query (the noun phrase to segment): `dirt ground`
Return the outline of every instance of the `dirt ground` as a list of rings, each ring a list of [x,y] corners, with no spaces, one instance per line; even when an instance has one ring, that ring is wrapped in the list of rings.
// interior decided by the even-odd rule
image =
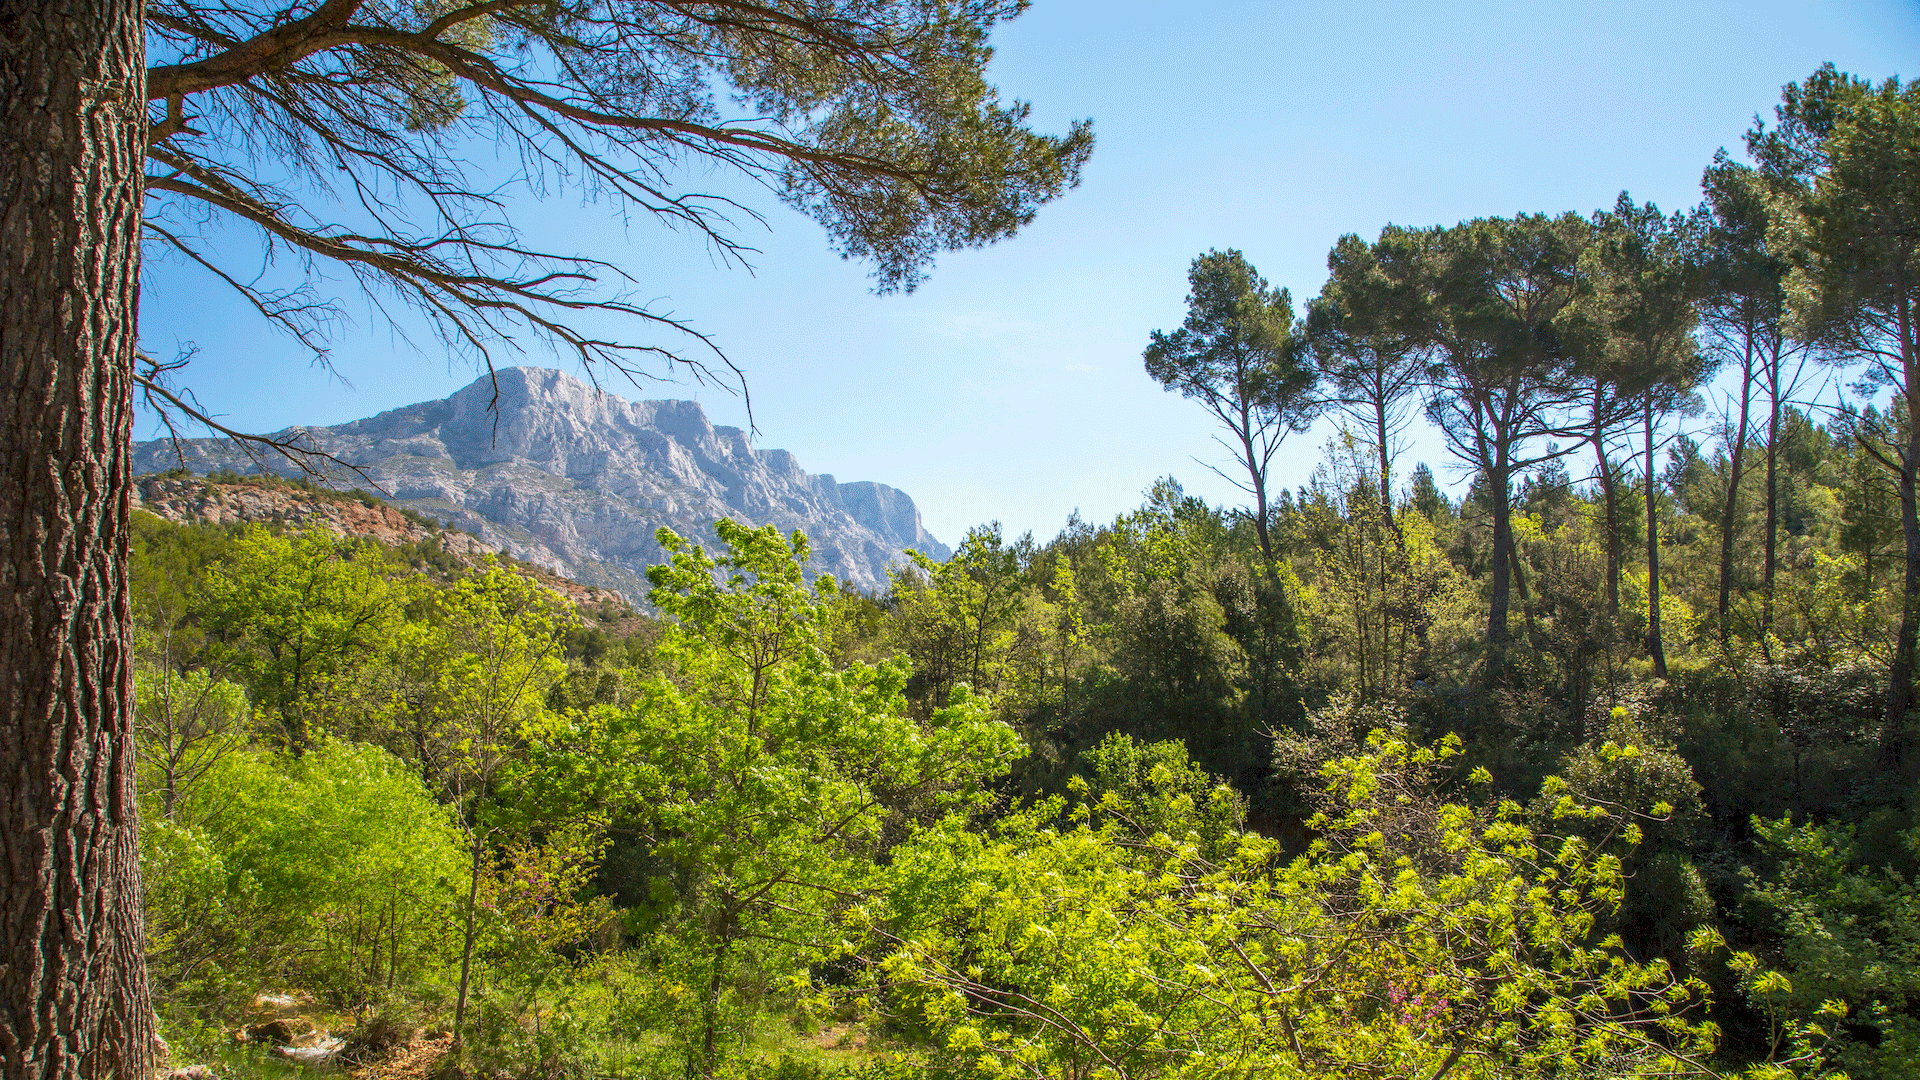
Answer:
[[[452,1042],[452,1033],[435,1033],[431,1035],[416,1033],[409,1042],[377,1060],[351,1065],[345,1071],[354,1080],[424,1080],[433,1074],[440,1060],[449,1052]]]

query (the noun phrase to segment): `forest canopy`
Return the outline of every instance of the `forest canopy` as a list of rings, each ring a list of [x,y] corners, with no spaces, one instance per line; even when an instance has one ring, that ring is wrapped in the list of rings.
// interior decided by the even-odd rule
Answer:
[[[1082,1078],[1710,1076],[1904,1078],[1920,1066],[1920,766],[1912,689],[1920,588],[1920,416],[1913,401],[1920,90],[1825,70],[1785,89],[1775,118],[1705,167],[1700,206],[1672,213],[1622,194],[1612,206],[1335,238],[1325,287],[1299,309],[1234,249],[1194,259],[1185,322],[1142,343],[1146,374],[1212,414],[1249,506],[1213,506],[1163,477],[1111,522],[1073,519],[1051,540],[976,527],[945,562],[912,554],[873,595],[807,575],[807,537],[722,520],[711,552],[663,529],[644,604],[578,606],[511,561],[294,529],[132,519],[145,957],[177,1059],[265,1078],[286,1059],[374,1069],[426,1054],[454,1077]],[[1401,433],[1423,410],[1469,484],[1456,496],[1406,455]],[[1310,477],[1275,476],[1274,449],[1326,415],[1336,430]],[[784,100],[838,92],[784,81],[775,56],[743,75]],[[429,131],[435,83],[403,84]],[[1709,399],[1710,376],[1731,368],[1733,393]],[[1853,396],[1808,393],[1815,373]]]

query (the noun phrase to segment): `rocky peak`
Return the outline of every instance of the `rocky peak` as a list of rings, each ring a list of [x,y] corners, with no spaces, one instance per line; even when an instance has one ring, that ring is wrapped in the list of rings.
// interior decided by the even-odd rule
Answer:
[[[559,371],[508,367],[441,400],[419,403],[333,427],[299,428],[326,451],[361,466],[391,501],[477,535],[483,543],[588,584],[613,589],[638,602],[645,592],[644,570],[662,557],[654,535],[660,525],[714,547],[713,521],[720,517],[805,531],[814,545],[813,569],[861,589],[883,589],[888,569],[910,548],[944,560],[950,550],[925,531],[913,501],[897,489],[871,482],[838,483],[831,475],[806,473],[787,450],[757,450],[741,429],[713,425],[696,401],[628,401]],[[225,439],[182,442],[178,454],[166,440],[135,444],[136,472],[170,470],[184,458],[192,472],[257,468]],[[285,474],[296,471],[287,463],[269,462]]]

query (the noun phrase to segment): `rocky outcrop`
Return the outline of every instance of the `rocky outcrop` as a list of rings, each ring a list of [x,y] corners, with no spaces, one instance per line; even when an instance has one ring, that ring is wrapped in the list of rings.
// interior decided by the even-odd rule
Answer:
[[[443,566],[478,567],[487,557],[503,553],[470,534],[442,527],[437,521],[393,507],[364,492],[341,493],[298,486],[276,477],[249,476],[227,481],[171,474],[143,475],[135,484],[136,506],[170,521],[221,525],[252,524],[322,530],[338,536],[375,540],[390,546],[431,550],[444,556]],[[626,607],[621,596],[613,591],[575,583],[543,567],[515,561],[514,568],[580,607],[601,610]]]
[[[697,402],[628,401],[553,369],[513,368],[479,380],[446,399],[416,404],[336,427],[287,430],[364,469],[367,478],[337,477],[344,486],[377,485],[391,502],[473,534],[484,544],[578,581],[620,592],[637,603],[645,594],[644,570],[662,558],[654,533],[662,525],[714,548],[713,521],[721,517],[805,532],[815,549],[811,569],[862,589],[884,588],[887,570],[910,548],[944,560],[950,550],[925,531],[912,500],[894,487],[868,482],[839,484],[830,475],[810,474],[785,450],[757,450],[741,429],[712,426]],[[197,474],[225,468],[244,473],[259,467],[225,439],[136,443],[135,472],[162,472],[183,464]],[[298,471],[289,463],[265,463],[290,476]]]

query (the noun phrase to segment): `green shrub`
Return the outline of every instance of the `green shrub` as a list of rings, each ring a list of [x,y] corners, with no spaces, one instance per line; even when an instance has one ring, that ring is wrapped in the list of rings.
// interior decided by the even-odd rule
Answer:
[[[141,837],[152,967],[159,981],[193,998],[233,997],[271,984],[299,986],[351,1005],[432,974],[446,964],[461,861],[460,837],[446,810],[431,799],[416,776],[389,752],[367,745],[330,740],[297,757],[242,747],[222,757],[178,794],[173,817],[149,810]]]

